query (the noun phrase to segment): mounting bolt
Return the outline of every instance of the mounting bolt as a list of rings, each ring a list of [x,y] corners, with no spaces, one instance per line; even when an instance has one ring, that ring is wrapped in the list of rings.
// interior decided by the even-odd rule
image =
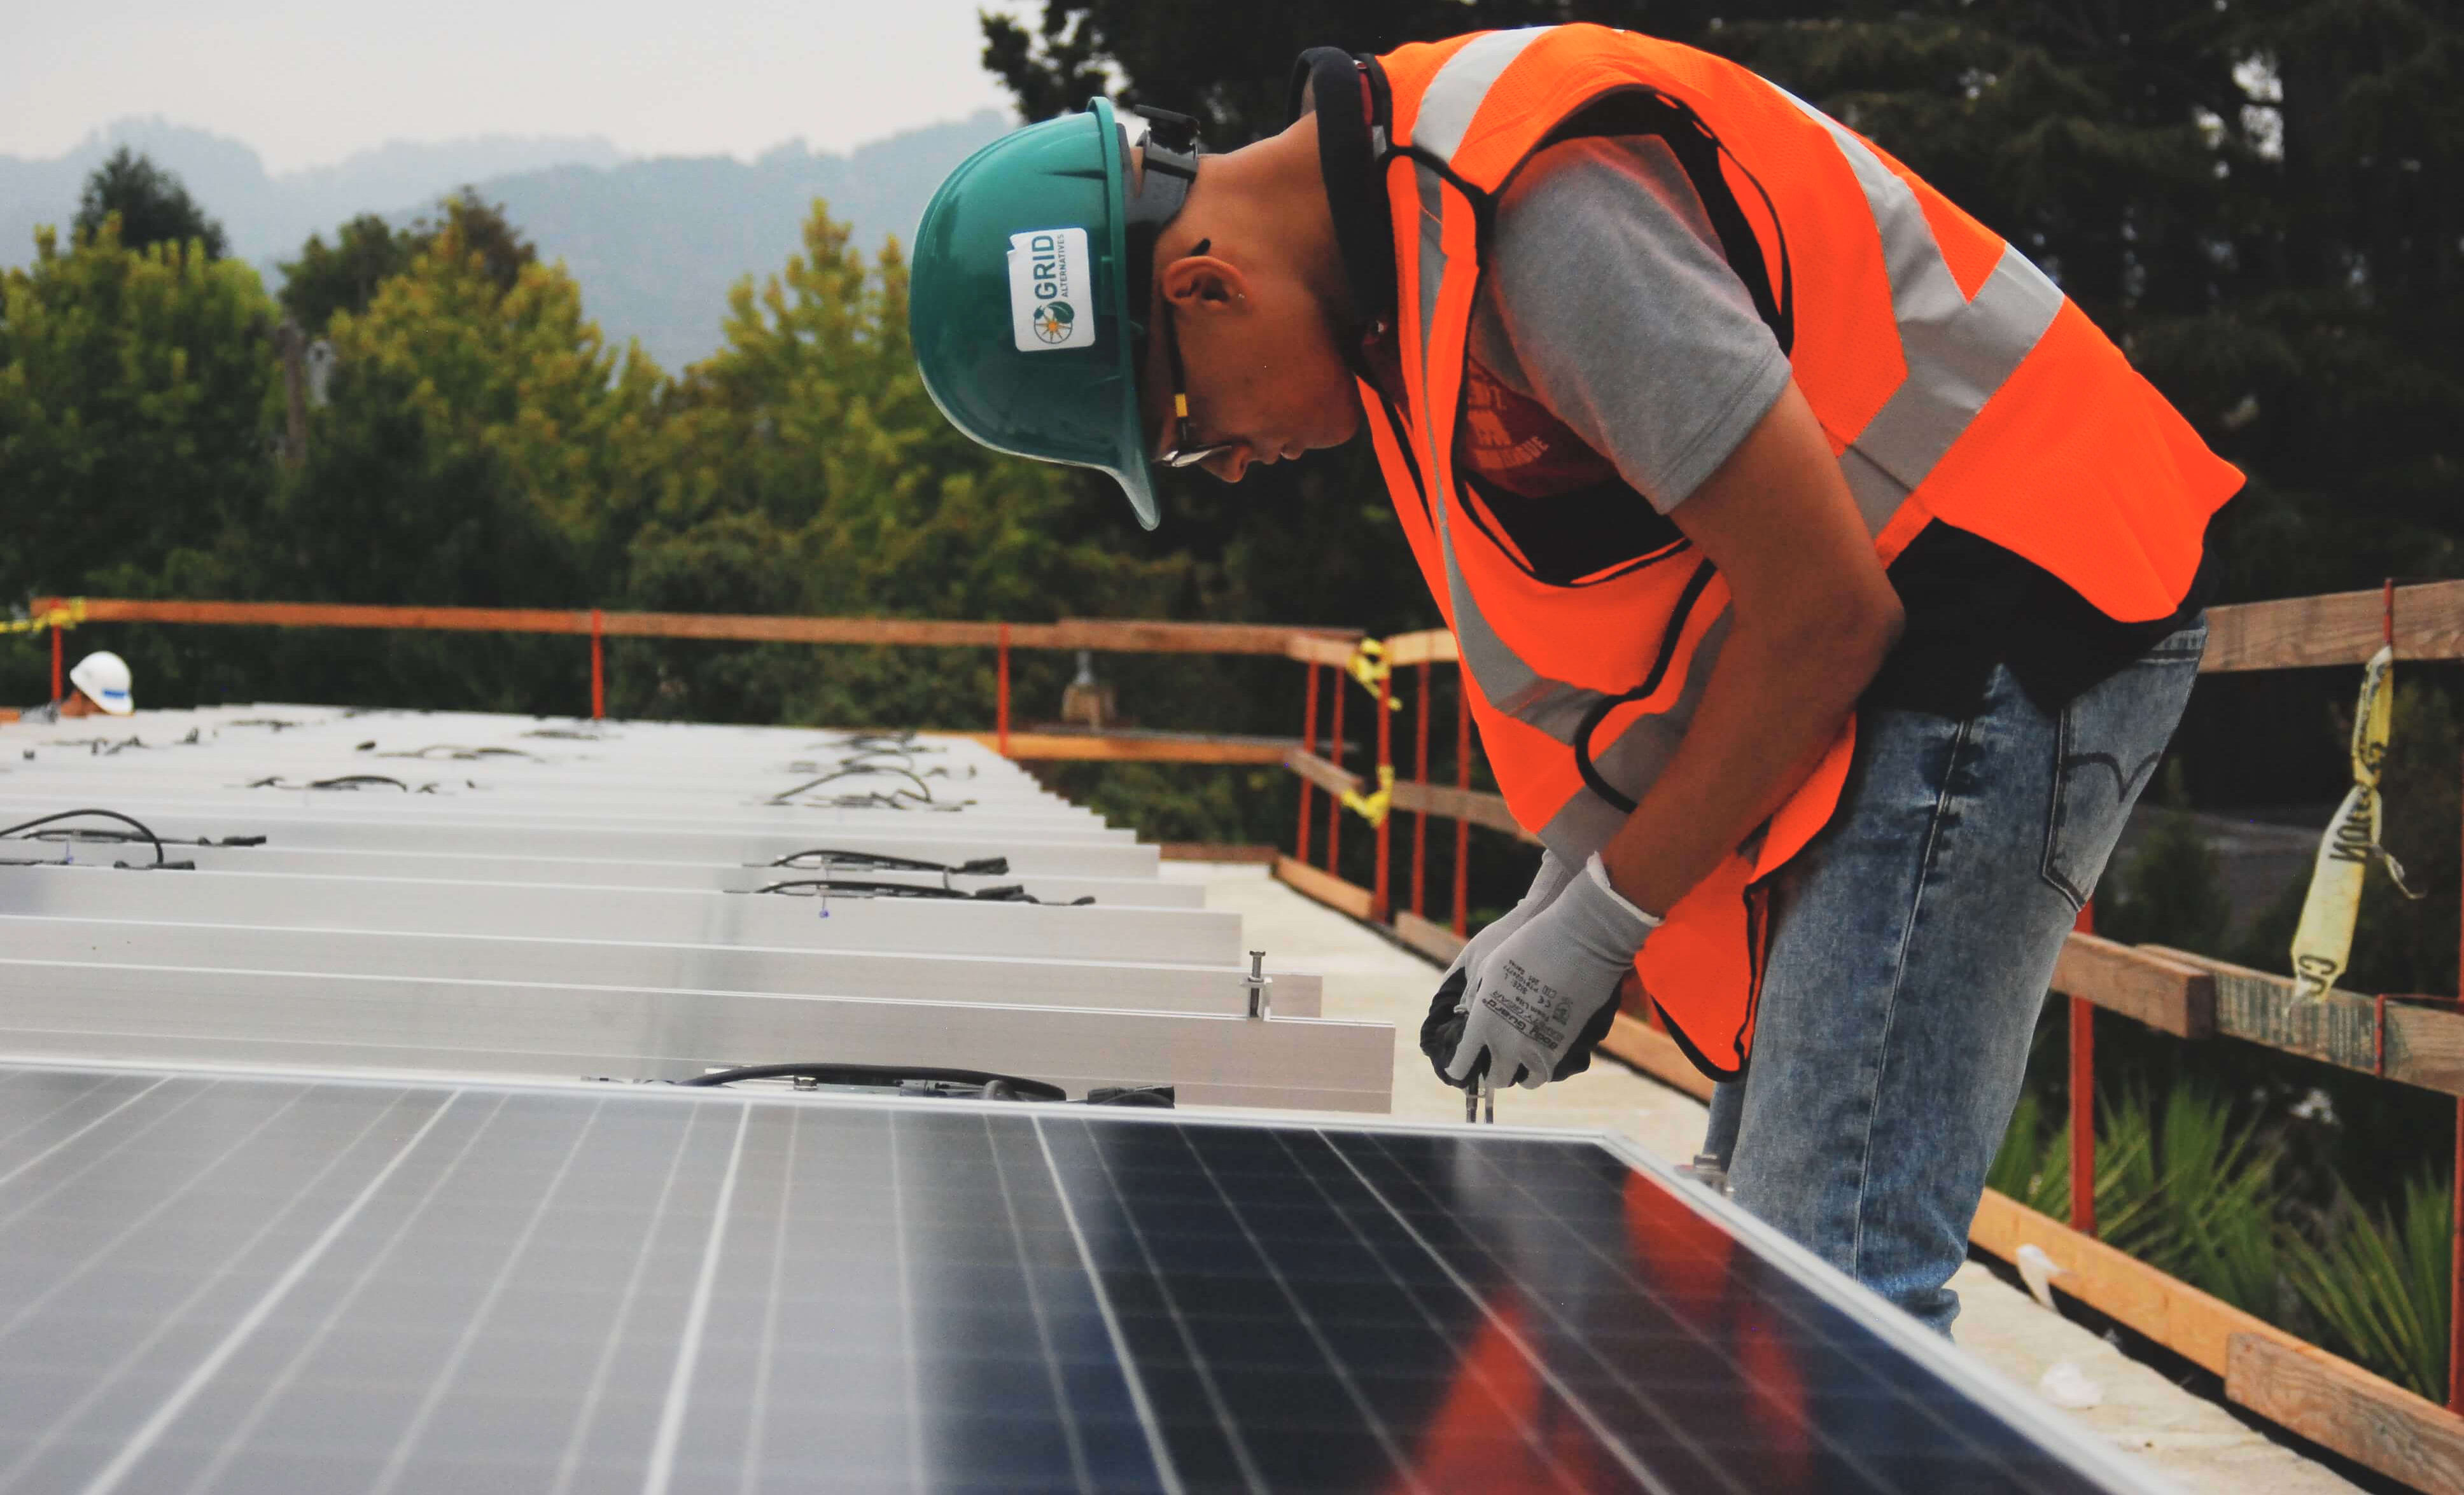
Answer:
[[[1242,982],[1248,994],[1247,1016],[1253,1020],[1265,1021],[1269,1017],[1269,990],[1272,979],[1263,975],[1264,951],[1249,951],[1251,965],[1249,974]]]

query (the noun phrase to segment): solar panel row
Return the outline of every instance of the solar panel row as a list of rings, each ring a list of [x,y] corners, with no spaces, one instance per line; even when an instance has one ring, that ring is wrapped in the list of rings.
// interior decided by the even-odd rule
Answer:
[[[1020,1067],[1070,1087],[1169,1084],[1210,1103],[1385,1110],[1392,1081],[1392,1031],[1382,1024],[1320,1022],[1317,979],[1277,970],[1275,1023],[1246,1022],[1253,997],[1238,916],[1200,907],[1201,889],[1160,879],[1155,851],[1042,789],[1017,766],[965,740],[638,723],[544,725],[531,718],[271,706],[146,715],[132,737],[70,727],[0,728],[21,754],[0,789],[0,824],[87,806],[112,813],[36,824],[0,847],[2,945],[12,978],[42,997],[0,1012],[0,1043],[20,1052],[120,1061],[221,1060],[555,1076],[677,1079],[715,1066],[794,1060]]]

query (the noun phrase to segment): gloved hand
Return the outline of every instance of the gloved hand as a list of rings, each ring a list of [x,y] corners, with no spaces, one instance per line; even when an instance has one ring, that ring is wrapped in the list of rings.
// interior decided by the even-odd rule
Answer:
[[[1472,973],[1499,944],[1549,906],[1580,872],[1580,868],[1546,851],[1542,863],[1526,895],[1511,909],[1471,937],[1443,975],[1421,1029],[1420,1045],[1438,1077],[1452,1084],[1445,1071],[1462,1039],[1469,1012],[1463,997]]]
[[[1468,1020],[1445,1074],[1450,1083],[1464,1087],[1485,1071],[1496,1089],[1514,1083],[1530,1089],[1588,1066],[1590,1051],[1614,1017],[1616,993],[1624,975],[1661,919],[1634,906],[1614,889],[1596,853],[1558,897],[1497,945],[1470,974]]]

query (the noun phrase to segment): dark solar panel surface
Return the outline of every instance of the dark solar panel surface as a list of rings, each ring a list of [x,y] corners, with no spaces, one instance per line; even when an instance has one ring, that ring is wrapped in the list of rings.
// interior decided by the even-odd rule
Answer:
[[[908,1104],[875,1107],[649,1094],[0,1068],[0,1491],[655,1491],[874,1490],[2076,1491],[2102,1488],[1593,1142],[1238,1124]]]

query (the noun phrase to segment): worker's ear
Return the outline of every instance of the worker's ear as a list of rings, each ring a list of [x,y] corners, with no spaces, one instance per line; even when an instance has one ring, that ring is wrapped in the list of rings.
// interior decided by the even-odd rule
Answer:
[[[1216,314],[1245,315],[1250,305],[1250,282],[1238,265],[1204,251],[1206,242],[1201,241],[1199,253],[1183,256],[1166,266],[1160,278],[1162,296],[1171,302],[1176,313],[1203,315]]]

